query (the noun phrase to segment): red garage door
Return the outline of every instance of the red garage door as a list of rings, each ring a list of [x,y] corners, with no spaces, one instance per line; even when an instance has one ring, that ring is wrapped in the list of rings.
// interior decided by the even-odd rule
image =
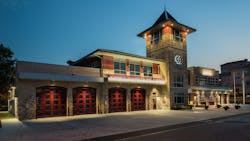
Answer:
[[[131,109],[132,111],[145,110],[145,90],[143,89],[134,89],[132,90],[131,91]]]
[[[126,111],[126,89],[120,88],[111,88],[109,91],[109,112],[122,112]]]
[[[36,99],[37,97],[37,118],[49,117],[60,116],[65,116],[66,114],[66,88],[53,86],[47,86],[43,87],[37,88]]]
[[[92,114],[96,113],[96,90],[95,88],[85,87],[81,87],[77,88],[74,88],[73,91],[73,104],[74,108],[73,109],[73,113],[74,115],[87,114]]]

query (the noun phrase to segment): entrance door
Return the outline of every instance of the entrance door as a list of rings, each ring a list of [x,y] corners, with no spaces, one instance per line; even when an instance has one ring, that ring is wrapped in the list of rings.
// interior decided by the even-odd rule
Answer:
[[[111,88],[109,91],[109,110],[110,114],[112,112],[125,112],[126,110],[126,89],[122,88]]]
[[[96,112],[96,90],[95,88],[85,87],[81,87],[77,88],[74,88],[73,91],[73,104],[74,108],[73,109],[73,113],[74,115],[87,114],[95,114]]]
[[[132,90],[131,91],[131,109],[132,111],[145,110],[145,90],[143,89],[134,89]]]
[[[66,88],[53,86],[47,86],[43,87],[37,88],[36,96],[37,100],[37,118],[49,117],[60,116],[65,116],[66,114]]]

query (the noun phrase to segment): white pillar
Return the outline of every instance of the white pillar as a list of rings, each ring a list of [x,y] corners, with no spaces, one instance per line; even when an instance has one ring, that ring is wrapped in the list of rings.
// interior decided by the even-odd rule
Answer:
[[[127,90],[127,94],[126,105],[126,109],[127,107],[126,111],[129,112],[131,111],[131,105],[132,107],[131,98],[131,90],[129,87]]]

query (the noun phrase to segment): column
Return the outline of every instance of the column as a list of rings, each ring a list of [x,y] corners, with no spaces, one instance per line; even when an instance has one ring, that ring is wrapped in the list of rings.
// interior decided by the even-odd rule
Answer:
[[[218,105],[222,105],[221,104],[220,98],[221,99],[219,94],[217,93],[216,92],[216,96],[218,104]]]
[[[127,93],[126,106],[126,111],[129,112],[131,111],[131,89],[129,88],[127,89]]]
[[[152,105],[151,99],[152,101],[151,94],[151,89],[147,87],[146,90],[146,104],[145,102],[146,106],[146,110],[151,110],[152,108],[151,104]]]
[[[224,94],[219,94],[221,95],[220,98],[221,104],[225,104],[224,101]]]
[[[72,92],[72,90],[73,92],[72,87],[67,87],[67,109],[66,110],[67,116],[73,116],[73,96]]]
[[[225,95],[227,96],[227,104],[230,104],[230,94]]]
[[[201,105],[200,98],[200,92],[198,91],[196,92],[197,98],[197,104],[200,105]]]

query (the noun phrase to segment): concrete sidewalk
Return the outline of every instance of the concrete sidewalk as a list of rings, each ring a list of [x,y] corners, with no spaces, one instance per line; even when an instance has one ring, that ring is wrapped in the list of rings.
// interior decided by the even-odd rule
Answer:
[[[64,117],[48,118],[29,120],[21,122],[15,119],[2,120],[2,128],[0,128],[0,135],[1,141],[28,141],[32,140],[41,141],[52,141],[56,140],[65,141],[74,141],[86,139],[95,137],[104,136],[115,134],[141,130],[159,127],[191,122],[205,120],[213,118],[223,117],[246,113],[250,113],[250,108],[246,106],[239,110],[236,110],[232,108],[226,112],[223,108],[217,109],[204,110],[184,111],[161,110],[151,111],[128,112],[126,113],[115,113],[99,115],[87,115]]]

